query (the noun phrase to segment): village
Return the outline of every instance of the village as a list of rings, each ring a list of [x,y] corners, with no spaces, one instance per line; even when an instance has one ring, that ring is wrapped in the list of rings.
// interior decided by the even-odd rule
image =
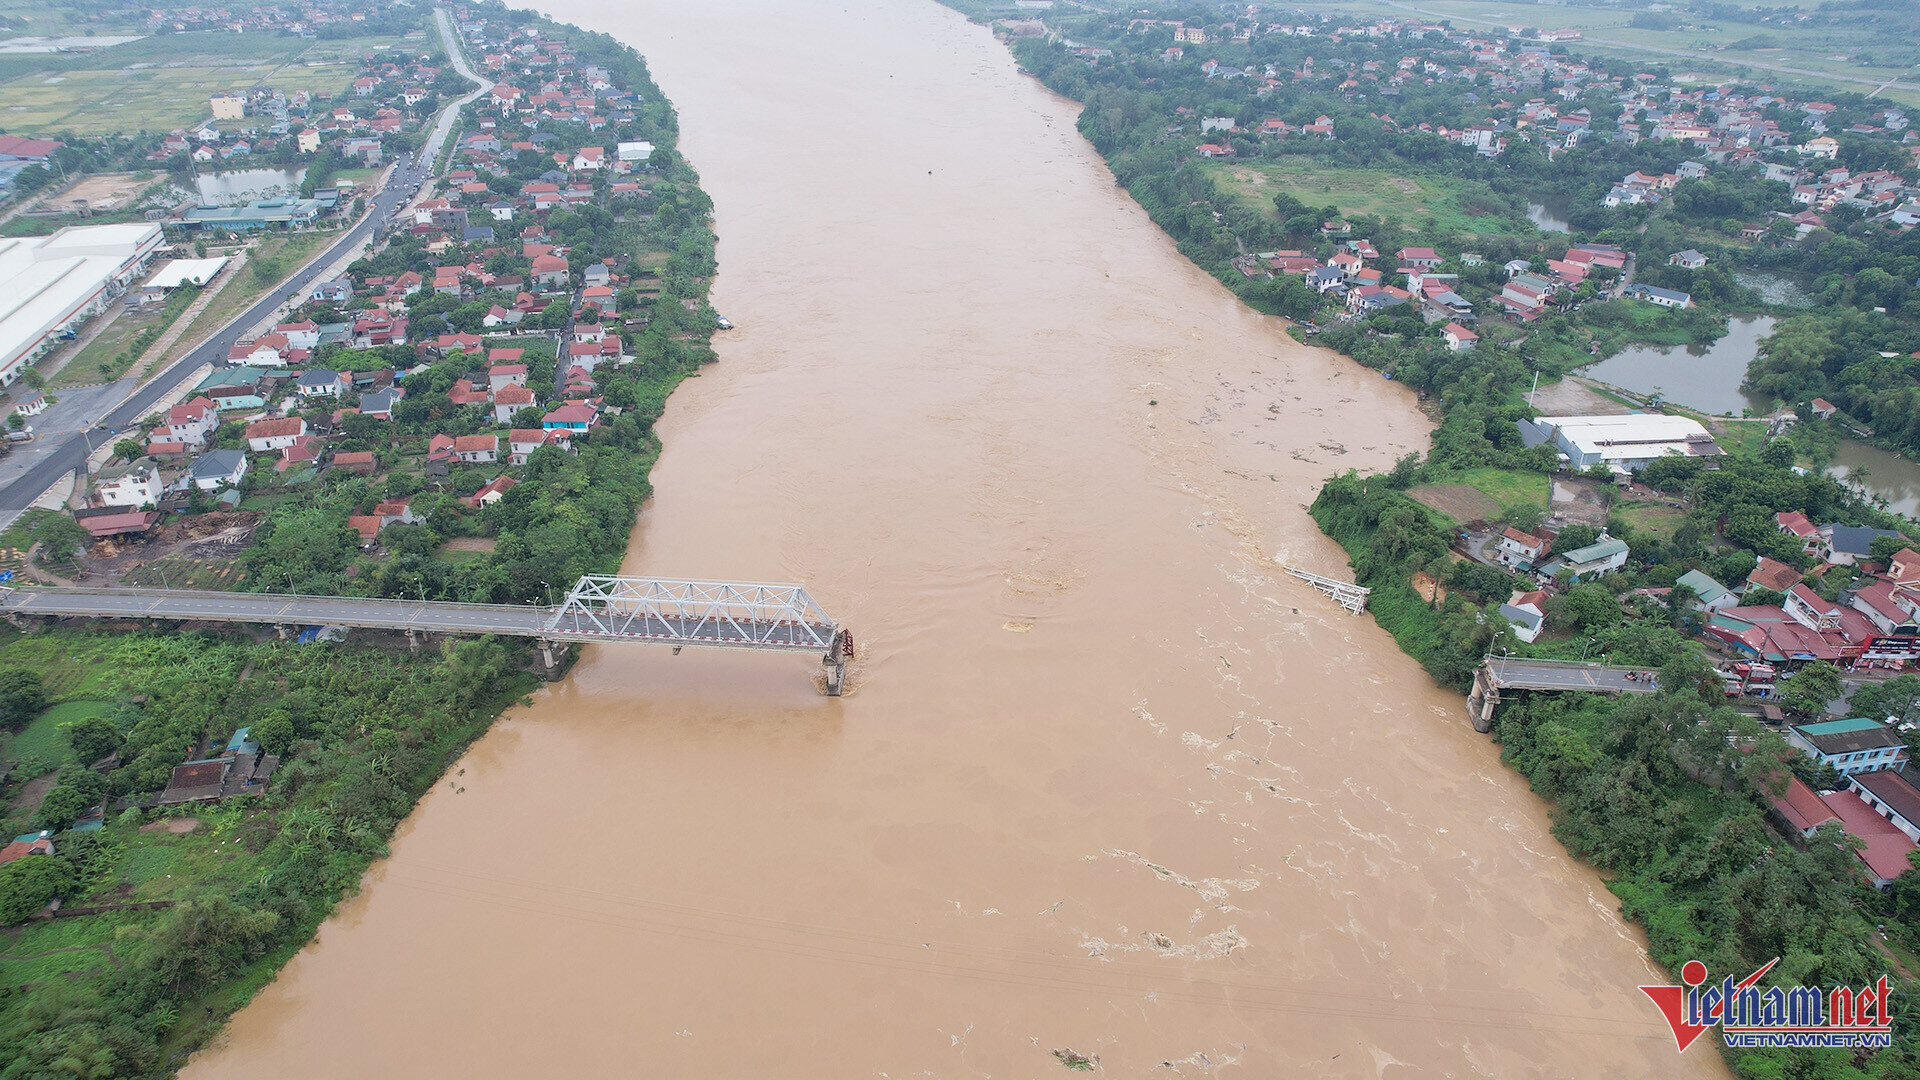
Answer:
[[[476,513],[504,498],[536,451],[567,453],[623,408],[606,400],[600,385],[609,373],[637,361],[626,343],[650,327],[667,252],[650,264],[631,252],[597,258],[545,229],[558,215],[575,222],[584,211],[645,220],[651,142],[616,137],[634,126],[637,101],[597,66],[578,63],[566,44],[525,33],[516,40],[493,40],[472,28],[472,47],[498,81],[471,108],[438,195],[415,200],[384,252],[315,287],[268,329],[238,343],[175,402],[116,439],[111,453],[98,455],[69,500],[69,511],[93,541],[111,538],[118,567],[142,561],[125,553],[184,512],[234,512],[251,492],[291,493],[339,474],[409,489],[341,522],[369,550],[387,525],[415,523],[408,498],[422,483],[453,492]],[[403,130],[383,100],[406,105],[440,71],[418,67],[369,73],[352,90],[375,104],[364,120],[339,107],[295,137],[318,134],[326,146],[349,147]],[[216,278],[221,261],[176,258],[126,290],[129,305],[163,303],[169,290]],[[239,228],[286,209],[285,200],[268,200],[237,209],[189,211],[183,229]],[[235,122],[309,109],[312,103],[259,92],[212,106]],[[14,408],[26,418],[45,408],[45,394],[29,393]],[[240,140],[247,130],[223,123],[193,134]],[[340,193],[324,190],[312,201],[325,213]],[[666,302],[691,318],[699,305],[670,298]]]

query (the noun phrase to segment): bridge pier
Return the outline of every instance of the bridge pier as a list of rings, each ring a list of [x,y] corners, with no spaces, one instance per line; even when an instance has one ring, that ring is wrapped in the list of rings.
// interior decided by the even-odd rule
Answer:
[[[410,628],[405,631],[406,637],[410,651],[415,652],[419,651],[421,644],[421,637],[419,632]]]
[[[854,645],[849,631],[844,628],[836,630],[821,661],[826,670],[826,692],[828,696],[842,696],[847,666],[854,656]]]
[[[544,666],[544,677],[551,682],[558,677],[558,666],[554,651],[556,642],[549,639],[538,639],[538,645]]]
[[[283,641],[289,639],[290,635],[290,627],[286,624],[275,624],[274,628],[278,638]]]
[[[1475,669],[1474,684],[1468,700],[1469,714],[1476,732],[1486,733],[1491,730],[1493,714],[1500,700],[1499,691],[1490,678],[1487,668],[1485,664]]]

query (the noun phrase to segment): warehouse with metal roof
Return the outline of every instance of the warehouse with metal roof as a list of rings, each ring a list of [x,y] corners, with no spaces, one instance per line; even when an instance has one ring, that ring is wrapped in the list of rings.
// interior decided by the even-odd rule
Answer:
[[[162,228],[155,223],[68,227],[50,236],[0,239],[0,385],[10,384],[57,340],[73,334],[87,320],[124,291],[162,244]]]

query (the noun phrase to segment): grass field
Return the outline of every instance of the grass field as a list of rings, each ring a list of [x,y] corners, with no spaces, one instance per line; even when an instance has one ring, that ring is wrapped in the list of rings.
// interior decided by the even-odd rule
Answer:
[[[1528,233],[1535,227],[1524,217],[1524,208],[1478,181],[1418,173],[1329,167],[1305,159],[1297,160],[1208,163],[1207,167],[1223,197],[1270,217],[1275,216],[1273,197],[1285,193],[1312,207],[1337,206],[1343,213],[1375,216],[1417,229],[1433,228],[1458,233]]]
[[[1493,468],[1479,468],[1460,473],[1448,479],[1475,488],[1497,503],[1506,514],[1528,509],[1543,512],[1548,508],[1549,482],[1545,474]]]
[[[333,232],[286,235],[260,240],[250,249],[248,265],[226,277],[220,292],[183,332],[170,351],[169,359],[179,356],[244,310],[337,237]],[[262,281],[254,268],[262,259],[272,261],[279,269],[270,281]]]
[[[1852,25],[1831,26],[1762,24],[1756,20],[1770,7],[1799,6],[1812,10],[1820,5],[1790,5],[1781,0],[1756,0],[1742,4],[1751,14],[1727,13],[1730,17],[1677,13],[1673,30],[1628,26],[1635,13],[1631,8],[1453,0],[1407,0],[1381,7],[1340,0],[1307,0],[1296,7],[1324,14],[1346,13],[1359,20],[1401,13],[1417,13],[1446,19],[1461,27],[1483,27],[1503,32],[1510,27],[1581,30],[1584,40],[1567,44],[1575,54],[1598,53],[1633,58],[1647,67],[1666,66],[1682,79],[1693,71],[1709,79],[1735,74],[1772,84],[1865,92],[1872,88],[1861,83],[1774,71],[1749,65],[1768,64],[1861,79],[1920,82],[1910,66],[1920,62],[1920,44],[1901,32],[1890,33],[1865,17]],[[1920,92],[1895,88],[1881,91],[1878,96],[1904,105],[1920,103]]]
[[[197,294],[197,290],[176,289],[164,305],[147,312],[122,314],[74,356],[67,360],[49,380],[51,387],[87,385],[119,378],[145,348],[136,346],[143,331],[153,330],[146,338],[148,346],[181,316]]]
[[[403,42],[401,38],[385,37],[309,42],[297,37],[258,33],[235,34],[180,34],[142,40],[89,54],[51,58],[0,57],[0,127],[15,133],[69,131],[80,135],[167,131],[190,126],[210,116],[209,96],[223,90],[269,84],[288,93],[303,89],[325,98],[343,89],[356,74],[361,56]]]
[[[1612,518],[1625,524],[1638,534],[1669,538],[1686,517],[1684,511],[1658,503],[1621,503],[1612,508]]]

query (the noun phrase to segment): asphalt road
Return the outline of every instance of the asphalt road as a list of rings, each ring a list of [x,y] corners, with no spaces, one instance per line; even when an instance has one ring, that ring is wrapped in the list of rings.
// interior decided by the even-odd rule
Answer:
[[[1628,680],[1627,674],[1650,675],[1651,669],[1594,665],[1534,662],[1494,657],[1486,661],[1499,688],[1618,693],[1651,693],[1657,688],[1651,680]]]
[[[236,317],[216,335],[188,353],[84,429],[67,433],[63,439],[47,442],[59,433],[50,433],[33,444],[38,460],[23,474],[0,489],[0,529],[9,524],[61,476],[82,466],[89,452],[111,440],[172,393],[188,375],[204,364],[224,365],[229,350],[244,329],[257,323],[293,297],[306,295],[336,261],[365,242],[413,197],[426,178],[461,106],[488,88],[467,65],[444,9],[436,9],[442,34],[456,70],[481,85],[478,90],[448,105],[419,155],[402,155],[375,196],[369,214],[279,289],[266,295]]]
[[[622,641],[697,646],[823,651],[835,629],[823,624],[649,616],[609,630],[578,614],[560,615],[557,607],[473,604],[430,601],[183,590],[30,587],[0,590],[0,611],[26,615],[242,622],[294,626],[321,625],[468,634],[498,634],[566,641]]]

